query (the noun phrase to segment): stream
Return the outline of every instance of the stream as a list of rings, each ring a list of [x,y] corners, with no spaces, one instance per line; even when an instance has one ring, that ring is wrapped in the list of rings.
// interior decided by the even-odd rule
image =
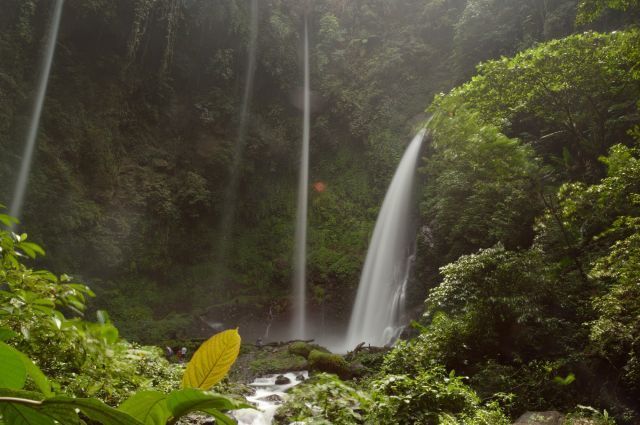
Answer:
[[[236,419],[239,425],[271,425],[275,412],[286,399],[287,397],[286,391],[296,386],[308,378],[308,371],[301,371],[299,372],[290,372],[282,374],[277,374],[269,375],[255,379],[250,386],[255,388],[255,395],[247,397],[247,400],[256,404],[257,409],[241,409],[232,412],[232,416]],[[281,376],[287,378],[288,383],[279,385],[276,382],[277,378]]]

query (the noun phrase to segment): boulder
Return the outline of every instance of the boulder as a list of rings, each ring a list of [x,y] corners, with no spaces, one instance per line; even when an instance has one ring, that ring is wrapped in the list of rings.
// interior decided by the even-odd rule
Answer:
[[[312,350],[308,357],[309,365],[312,370],[329,373],[336,374],[342,379],[350,379],[354,377],[354,372],[348,362],[340,355],[328,353],[317,350]]]
[[[275,404],[282,404],[284,400],[280,396],[276,394],[271,394],[273,395],[266,396],[259,399],[261,401],[271,402]]]
[[[291,383],[291,380],[287,377],[283,375],[278,375],[275,380],[275,384],[278,385],[286,385]]]
[[[564,415],[559,412],[555,411],[546,411],[544,412],[527,412],[520,416],[514,425],[562,425],[564,419]]]
[[[316,344],[312,344],[308,342],[302,341],[295,341],[289,345],[288,349],[289,353],[301,356],[305,358],[308,358],[310,354],[313,350],[322,351],[320,352],[330,353],[327,349]]]

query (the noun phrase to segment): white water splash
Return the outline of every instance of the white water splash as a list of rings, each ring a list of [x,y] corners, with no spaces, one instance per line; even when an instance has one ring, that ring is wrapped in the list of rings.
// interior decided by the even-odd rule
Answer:
[[[47,36],[42,65],[40,70],[39,79],[30,122],[20,169],[14,192],[14,194],[10,208],[10,215],[14,217],[19,217],[22,211],[25,196],[38,133],[39,125],[47,89],[51,69],[57,41],[64,0],[56,0],[49,30]]]
[[[306,257],[307,223],[309,172],[310,112],[310,87],[308,23],[305,16],[304,37],[304,89],[303,122],[303,132],[297,206],[297,211],[295,235],[294,268],[293,291],[293,305],[292,338],[301,339],[306,338]]]
[[[377,346],[387,345],[395,341],[401,331],[402,319],[404,314],[407,284],[412,261],[413,252],[411,216],[417,162],[426,130],[422,130],[415,137],[407,149],[392,180],[378,217],[365,262],[345,342],[344,349],[351,349],[362,342]]]
[[[247,400],[257,405],[257,409],[241,409],[232,412],[232,416],[238,421],[238,425],[271,425],[276,411],[287,397],[286,391],[299,384],[304,380],[308,379],[308,372],[303,371],[301,372],[289,372],[282,375],[289,380],[289,384],[280,385],[276,385],[276,378],[280,375],[270,375],[260,378],[249,384],[257,390],[254,395],[246,398]]]

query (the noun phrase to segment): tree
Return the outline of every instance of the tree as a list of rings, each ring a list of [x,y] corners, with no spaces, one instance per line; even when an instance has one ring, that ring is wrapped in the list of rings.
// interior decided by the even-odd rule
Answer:
[[[603,168],[597,159],[614,143],[631,140],[625,133],[638,121],[636,102],[640,92],[640,73],[636,65],[640,59],[640,31],[630,30],[609,34],[586,33],[548,42],[518,54],[514,57],[487,62],[478,67],[479,74],[470,82],[455,90],[452,96],[459,96],[474,109],[479,111],[482,120],[498,126],[508,135],[518,137],[534,146],[545,159],[573,178],[600,178],[603,174]]]
[[[446,98],[438,98],[432,108],[436,115],[432,122],[433,138],[423,171],[426,177],[426,184],[421,206],[423,223],[430,229],[433,246],[431,253],[436,255],[430,261],[443,265],[480,248],[486,248],[500,242],[509,247],[529,246],[533,218],[540,206],[536,207],[536,200],[532,201],[530,193],[534,187],[538,166],[531,148],[500,133],[495,125],[483,125],[480,115],[463,106],[451,107]]]
[[[580,0],[578,7],[577,24],[586,24],[594,21],[604,14],[607,9],[622,11],[637,11],[640,6],[640,2],[637,0]]]

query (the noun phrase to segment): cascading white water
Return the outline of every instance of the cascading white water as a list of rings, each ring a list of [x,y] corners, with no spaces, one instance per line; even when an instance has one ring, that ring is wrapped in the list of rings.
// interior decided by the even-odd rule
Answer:
[[[362,342],[377,346],[384,346],[394,341],[398,336],[403,314],[408,276],[412,261],[412,252],[414,244],[411,240],[412,227],[411,223],[412,203],[417,163],[426,130],[422,130],[416,135],[403,156],[386,195],[374,229],[361,277],[344,347],[349,350]]]
[[[309,172],[310,112],[310,82],[309,57],[308,21],[305,16],[304,31],[304,90],[303,113],[303,132],[299,180],[295,237],[293,293],[293,305],[292,338],[304,339],[306,334],[306,251]]]
[[[256,59],[258,28],[259,19],[258,0],[251,0],[247,66],[238,133],[237,141],[235,147],[229,183],[226,187],[224,201],[224,208],[220,224],[217,254],[219,264],[223,263],[228,246],[228,240],[234,226],[234,222],[241,167],[246,145],[251,102],[253,90],[256,68]]]
[[[237,421],[239,425],[268,425],[272,424],[274,415],[279,407],[288,397],[287,391],[309,378],[308,371],[302,371],[300,372],[288,372],[281,375],[287,379],[288,383],[280,385],[276,384],[278,375],[270,375],[256,379],[249,385],[255,388],[257,392],[252,396],[248,396],[247,400],[257,405],[255,409],[242,409],[231,412],[231,414]]]
[[[410,276],[413,263],[415,262],[415,246],[413,250],[414,253],[409,255],[406,261],[405,267],[398,270],[398,272],[403,272],[402,276],[394,275],[394,279],[398,278],[401,283],[395,290],[391,303],[391,309],[392,313],[391,320],[391,325],[386,327],[384,331],[382,340],[387,342],[386,344],[397,340],[400,336],[404,328],[403,324],[405,319],[406,295]]]
[[[49,30],[47,36],[42,65],[40,70],[39,79],[30,122],[20,169],[17,181],[15,186],[13,198],[10,207],[10,215],[18,218],[21,214],[36,143],[40,119],[44,103],[46,93],[58,35],[64,0],[56,0]]]

